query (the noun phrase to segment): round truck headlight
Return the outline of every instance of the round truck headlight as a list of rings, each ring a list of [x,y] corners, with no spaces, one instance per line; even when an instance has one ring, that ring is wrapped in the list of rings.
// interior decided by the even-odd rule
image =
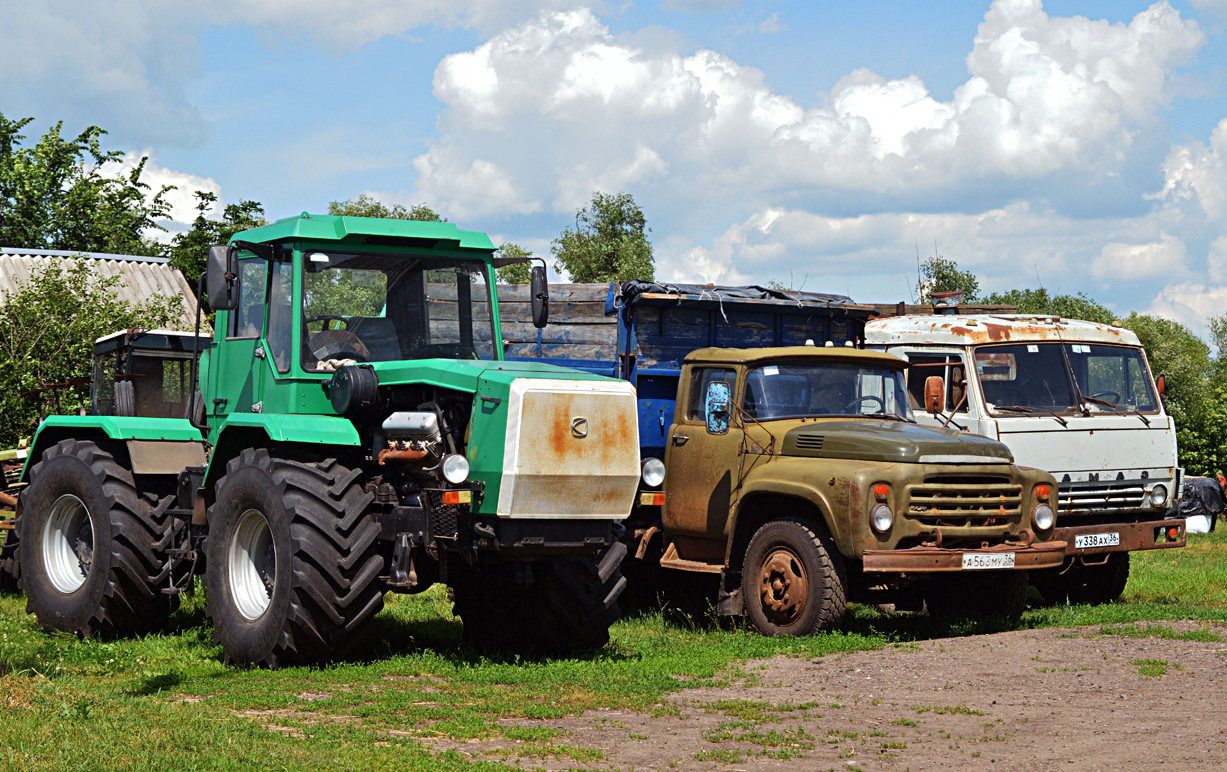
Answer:
[[[1055,514],[1052,508],[1044,503],[1034,508],[1032,518],[1036,529],[1042,531],[1047,531],[1054,525],[1055,519]]]
[[[464,482],[468,477],[470,469],[468,460],[464,456],[457,454],[452,454],[445,457],[442,464],[442,472],[445,479],[450,483],[457,484]]]
[[[877,504],[871,511],[871,525],[877,533],[885,534],[889,532],[893,524],[893,513],[889,506],[882,504]]]
[[[657,487],[661,485],[665,478],[665,466],[662,460],[655,458],[647,458],[642,462],[641,471],[642,482],[648,487]]]
[[[1149,495],[1150,504],[1154,507],[1159,508],[1163,507],[1167,503],[1168,495],[1167,487],[1161,484],[1156,484],[1151,489]]]

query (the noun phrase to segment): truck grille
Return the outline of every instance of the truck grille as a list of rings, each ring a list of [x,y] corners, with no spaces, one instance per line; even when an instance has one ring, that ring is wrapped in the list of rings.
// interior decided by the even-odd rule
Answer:
[[[1059,515],[1098,512],[1136,511],[1145,509],[1146,492],[1140,481],[1133,480],[1064,483],[1058,484],[1059,500]]]
[[[1005,478],[981,477],[936,477],[926,479],[924,484],[909,488],[906,515],[911,519],[931,525],[968,526],[1003,525],[1020,517],[1022,505],[1022,486]]]

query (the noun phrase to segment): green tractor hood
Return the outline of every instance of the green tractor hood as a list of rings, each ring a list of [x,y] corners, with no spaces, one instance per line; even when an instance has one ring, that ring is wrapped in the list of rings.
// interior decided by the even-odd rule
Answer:
[[[371,365],[381,385],[424,383],[468,393],[486,393],[489,387],[481,388],[479,384],[497,384],[496,389],[505,391],[516,378],[583,380],[608,380],[604,377],[563,367],[541,363],[480,360],[427,359],[399,362],[376,362]]]
[[[1012,455],[1006,445],[984,437],[950,430],[926,427],[911,423],[870,419],[821,422],[795,428],[787,432],[782,443],[782,455],[903,463],[1012,463]]]

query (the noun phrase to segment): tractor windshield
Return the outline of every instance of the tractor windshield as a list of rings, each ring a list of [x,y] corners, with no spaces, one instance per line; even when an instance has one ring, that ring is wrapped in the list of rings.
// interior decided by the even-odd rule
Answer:
[[[304,255],[301,311],[303,319],[302,358],[304,370],[329,372],[344,364],[434,358],[465,359],[494,359],[494,333],[485,263],[416,256],[309,252]]]

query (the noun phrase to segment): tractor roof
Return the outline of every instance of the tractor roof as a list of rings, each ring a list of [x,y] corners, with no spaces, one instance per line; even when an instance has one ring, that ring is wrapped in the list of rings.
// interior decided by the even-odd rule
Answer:
[[[282,219],[268,225],[236,234],[233,239],[259,243],[304,240],[338,242],[348,247],[373,246],[401,246],[419,249],[470,249],[492,252],[495,248],[485,232],[460,230],[454,223],[325,215],[312,215],[305,212],[298,216]]]

